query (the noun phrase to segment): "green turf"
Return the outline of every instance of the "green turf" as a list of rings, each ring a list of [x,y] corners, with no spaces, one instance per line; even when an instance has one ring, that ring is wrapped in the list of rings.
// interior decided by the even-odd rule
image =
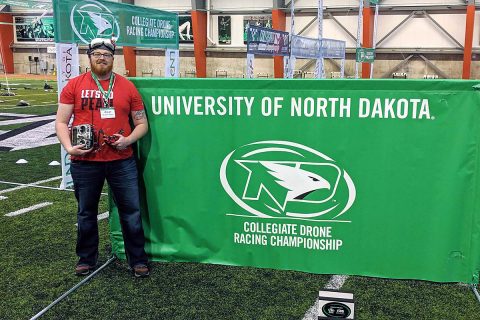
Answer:
[[[44,80],[16,80],[9,83],[17,83],[21,84],[30,83],[29,89],[25,89],[23,85],[15,86],[10,87],[17,89],[12,91],[17,95],[13,96],[0,96],[0,112],[4,113],[4,112],[24,114],[32,114],[36,115],[51,114],[57,111],[58,92],[56,92],[57,88],[56,82],[52,81],[48,82],[54,89],[47,92],[43,90]],[[17,104],[20,100],[24,100],[30,103],[30,106],[22,107],[17,106]],[[0,90],[0,94],[6,91],[4,90]],[[5,87],[3,84],[2,89]]]
[[[447,284],[407,280],[395,280],[361,277],[350,277],[341,290],[354,291],[356,303],[356,311],[358,315],[358,320],[365,319],[474,319],[480,319],[480,304],[476,299],[473,292],[469,287],[456,284]]]
[[[17,91],[21,90],[27,87],[28,89],[25,90],[44,90],[44,88],[45,80],[18,79],[9,79],[8,83],[10,87],[10,88],[18,89],[13,91]],[[50,80],[45,81],[55,90],[57,89],[57,83],[58,82]],[[7,87],[5,78],[0,78],[1,87],[0,88],[4,91]]]
[[[327,277],[303,273],[253,268],[246,268],[186,263],[153,264],[153,272],[149,279],[132,279],[123,262],[118,262],[108,269],[51,313],[46,319],[74,318],[78,319],[91,317],[91,311],[96,310],[95,316],[99,319],[270,319],[301,319],[305,311],[315,299],[315,288],[324,284]]]
[[[58,107],[57,104],[40,105],[36,105],[27,107],[3,107],[0,103],[0,112],[4,113],[6,112],[20,114],[44,115],[46,115],[56,113]]]
[[[278,312],[284,313],[278,319],[300,318],[315,299],[316,291],[328,280],[327,276],[277,270],[181,263],[154,263],[152,275],[149,279],[134,279],[128,271],[125,262],[119,261],[105,270],[96,278],[48,313],[45,319],[92,319],[92,313],[95,319],[183,319],[188,317],[198,319],[225,319],[231,316],[243,319],[271,319],[276,317]],[[8,199],[3,201],[0,213],[0,241],[6,249],[0,264],[3,275],[10,275],[0,279],[0,287],[9,292],[0,303],[0,310],[6,310],[5,319],[22,319],[33,315],[80,280],[71,272],[76,259],[74,254],[75,232],[75,201],[72,193],[39,189],[28,189],[21,192],[7,193]],[[39,201],[51,201],[54,205],[15,217],[4,217],[5,213],[33,205]],[[101,221],[102,262],[107,259],[108,233],[106,221]],[[106,197],[102,197],[101,211],[106,209]],[[286,300],[289,304],[279,308]],[[237,304],[242,307],[231,309]]]
[[[52,105],[42,105],[26,107],[16,108],[6,108],[8,107],[2,108],[1,104],[0,106],[0,112],[4,112],[17,113],[24,114],[43,115],[52,114],[57,112],[58,105],[57,107],[56,103],[55,105],[51,104]]]
[[[328,280],[329,276],[289,271],[188,263],[152,263],[152,276],[147,279],[134,279],[128,271],[124,261],[118,261],[105,269],[95,278],[47,313],[42,319],[278,319],[300,319],[313,303],[318,292]],[[4,310],[4,319],[24,319],[32,316],[79,281],[72,271],[76,258],[74,254],[75,232],[75,202],[72,193],[34,189],[27,189],[21,193],[9,194],[0,216],[0,240],[2,251],[0,288],[7,293],[0,302],[0,310]],[[355,293],[357,319],[476,319],[480,311],[480,306],[469,289],[455,284],[438,284],[429,282],[389,280],[364,277],[350,277],[342,289]],[[8,218],[3,216],[6,211],[19,209],[19,204],[29,206],[40,200],[55,202],[52,206],[20,216]],[[108,229],[106,221],[100,221],[101,247],[101,261],[108,259]],[[106,197],[102,197],[101,211],[106,209]]]
[[[16,129],[21,128],[25,126],[25,123],[21,124],[16,124],[1,126],[0,124],[0,130],[7,131]]]
[[[47,166],[53,160],[60,162],[60,145],[57,144],[48,146],[30,149],[7,152],[0,150],[0,161],[1,165],[0,174],[0,180],[4,181],[22,183],[30,183],[61,175],[61,170],[60,166]],[[55,81],[48,81],[49,84],[54,87],[54,91],[48,92],[43,91],[44,80],[32,80],[16,79],[8,83],[13,84],[18,83],[18,86],[10,86],[13,88],[17,88],[15,97],[0,97],[0,99],[6,101],[0,104],[0,113],[43,115],[55,114],[57,108],[57,95],[56,91],[57,85]],[[32,106],[24,107],[18,107],[6,106],[4,105],[16,103],[21,99],[27,100],[32,99],[36,100]],[[0,130],[6,131],[21,128],[29,123],[0,126]],[[20,165],[15,163],[18,159],[26,159],[29,163]],[[0,184],[0,190],[12,187],[12,185]],[[24,89],[25,84],[30,84],[29,89]],[[43,104],[43,102],[53,101],[54,103]],[[9,120],[5,116],[0,120]],[[5,84],[0,86],[5,89]],[[6,80],[0,80],[4,84]]]
[[[57,176],[61,175],[61,166],[49,166],[48,164],[52,161],[56,161],[60,162],[60,145],[58,144],[48,146],[22,150],[6,152],[0,152],[0,161],[1,165],[0,174],[0,181],[23,183],[30,183],[51,178]],[[20,159],[24,159],[29,162],[26,164],[15,164]],[[0,189],[4,189],[9,186],[0,183]]]
[[[0,241],[1,245],[0,274],[1,297],[0,302],[0,319],[26,319],[31,317],[69,288],[76,284],[78,280],[72,273],[73,267],[76,262],[75,252],[76,220],[76,202],[72,192],[28,188],[15,192],[3,193],[8,199],[0,200]],[[4,217],[5,213],[34,205],[46,201],[54,203],[53,205],[14,217]],[[107,221],[100,221],[102,249],[102,259],[106,257],[105,248],[108,243]],[[101,210],[106,210],[106,197],[102,197]]]

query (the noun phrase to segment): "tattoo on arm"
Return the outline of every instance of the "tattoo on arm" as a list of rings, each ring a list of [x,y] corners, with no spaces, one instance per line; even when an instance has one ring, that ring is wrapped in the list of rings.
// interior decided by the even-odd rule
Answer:
[[[146,118],[144,109],[139,111],[135,111],[134,115],[134,119],[137,120],[145,119]]]

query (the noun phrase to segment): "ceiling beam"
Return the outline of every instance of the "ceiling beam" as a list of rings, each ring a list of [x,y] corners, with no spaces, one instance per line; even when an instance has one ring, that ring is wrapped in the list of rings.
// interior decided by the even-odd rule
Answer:
[[[273,0],[273,4],[272,5],[273,9],[284,9],[286,5],[285,4],[285,0]]]
[[[193,12],[194,11],[203,11],[207,10],[206,3],[206,1],[204,0],[191,0],[191,4]]]

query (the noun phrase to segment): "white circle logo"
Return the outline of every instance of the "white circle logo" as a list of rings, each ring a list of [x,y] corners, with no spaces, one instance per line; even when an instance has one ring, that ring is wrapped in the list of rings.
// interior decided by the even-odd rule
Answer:
[[[103,4],[93,0],[86,0],[88,1],[83,1],[73,7],[70,14],[70,20],[71,26],[74,32],[82,42],[88,44],[93,38],[112,38],[115,40],[120,37],[120,27],[112,11]]]
[[[336,220],[351,208],[356,198],[356,189],[351,177],[334,160],[318,151],[306,146],[297,143],[286,141],[260,141],[241,146],[228,154],[223,161],[220,170],[220,179],[223,187],[227,193],[241,208],[259,217],[271,217],[276,218],[283,217],[300,218]]]

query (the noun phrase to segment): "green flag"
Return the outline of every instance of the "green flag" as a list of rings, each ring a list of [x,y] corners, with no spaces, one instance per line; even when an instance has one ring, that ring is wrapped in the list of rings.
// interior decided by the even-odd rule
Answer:
[[[173,48],[178,49],[178,14],[120,3],[100,0],[53,0],[55,23],[55,41],[69,43],[76,42],[88,44],[93,38],[115,38],[118,45],[129,46]]]
[[[53,8],[52,7],[52,5],[51,1],[41,0],[36,1],[34,0],[0,0],[0,4],[29,8],[36,9],[44,9],[44,10]]]

